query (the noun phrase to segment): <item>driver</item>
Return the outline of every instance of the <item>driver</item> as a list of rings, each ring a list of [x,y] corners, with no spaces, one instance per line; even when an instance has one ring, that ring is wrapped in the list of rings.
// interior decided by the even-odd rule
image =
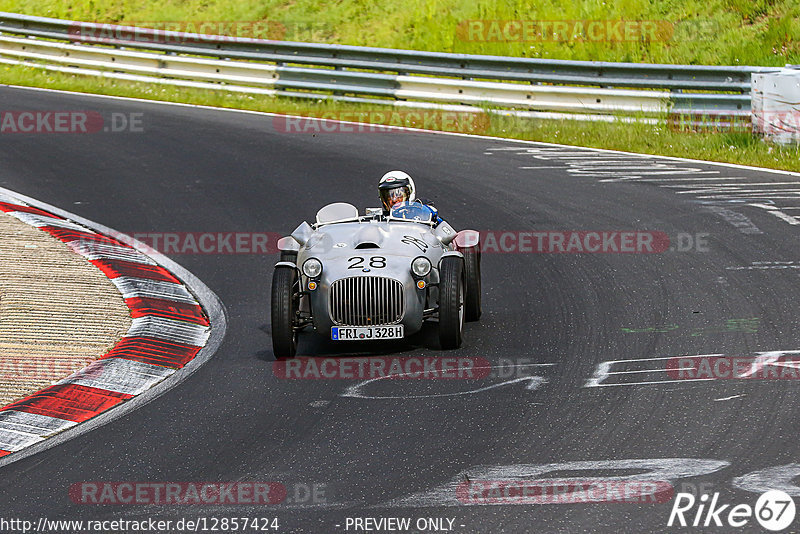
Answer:
[[[393,207],[399,203],[406,202],[418,202],[430,210],[433,216],[433,220],[438,224],[441,220],[438,216],[438,211],[434,206],[429,203],[420,201],[416,198],[414,182],[410,175],[402,171],[395,170],[386,173],[380,180],[378,187],[380,199],[382,203],[384,214],[388,215]]]

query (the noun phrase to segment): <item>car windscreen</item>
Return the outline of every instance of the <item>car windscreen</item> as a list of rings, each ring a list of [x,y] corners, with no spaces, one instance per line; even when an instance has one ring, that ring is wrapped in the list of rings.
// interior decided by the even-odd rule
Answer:
[[[390,213],[390,217],[419,222],[430,222],[432,219],[432,211],[426,206],[418,202],[404,202],[393,207]]]

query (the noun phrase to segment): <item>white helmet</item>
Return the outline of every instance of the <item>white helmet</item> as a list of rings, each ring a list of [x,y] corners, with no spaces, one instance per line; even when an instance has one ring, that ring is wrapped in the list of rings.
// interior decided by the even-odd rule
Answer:
[[[394,170],[383,175],[379,182],[379,196],[384,208],[388,211],[397,202],[402,201],[406,201],[410,202],[416,199],[414,182],[410,175],[402,171]]]

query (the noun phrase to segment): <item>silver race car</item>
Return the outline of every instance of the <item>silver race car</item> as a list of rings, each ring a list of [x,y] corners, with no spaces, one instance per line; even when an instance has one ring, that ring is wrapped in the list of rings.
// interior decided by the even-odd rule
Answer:
[[[296,354],[298,332],[310,326],[333,341],[359,341],[401,339],[419,331],[426,319],[437,319],[440,344],[443,349],[453,349],[461,346],[463,322],[477,320],[481,314],[481,287],[479,233],[471,230],[456,231],[444,221],[436,222],[430,209],[418,202],[404,202],[395,206],[387,216],[382,209],[368,209],[366,215],[360,215],[356,207],[346,203],[334,203],[320,209],[312,226],[304,222],[289,236],[278,240],[281,257],[273,272],[271,306],[273,350],[276,358],[290,358]]]

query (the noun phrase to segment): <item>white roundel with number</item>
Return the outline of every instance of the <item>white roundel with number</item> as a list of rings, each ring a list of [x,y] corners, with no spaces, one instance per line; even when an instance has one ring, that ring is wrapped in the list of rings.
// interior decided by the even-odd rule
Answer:
[[[756,502],[755,513],[757,520],[762,527],[771,531],[782,531],[791,525],[794,520],[796,512],[794,500],[786,492],[778,490],[771,490],[762,494]]]

